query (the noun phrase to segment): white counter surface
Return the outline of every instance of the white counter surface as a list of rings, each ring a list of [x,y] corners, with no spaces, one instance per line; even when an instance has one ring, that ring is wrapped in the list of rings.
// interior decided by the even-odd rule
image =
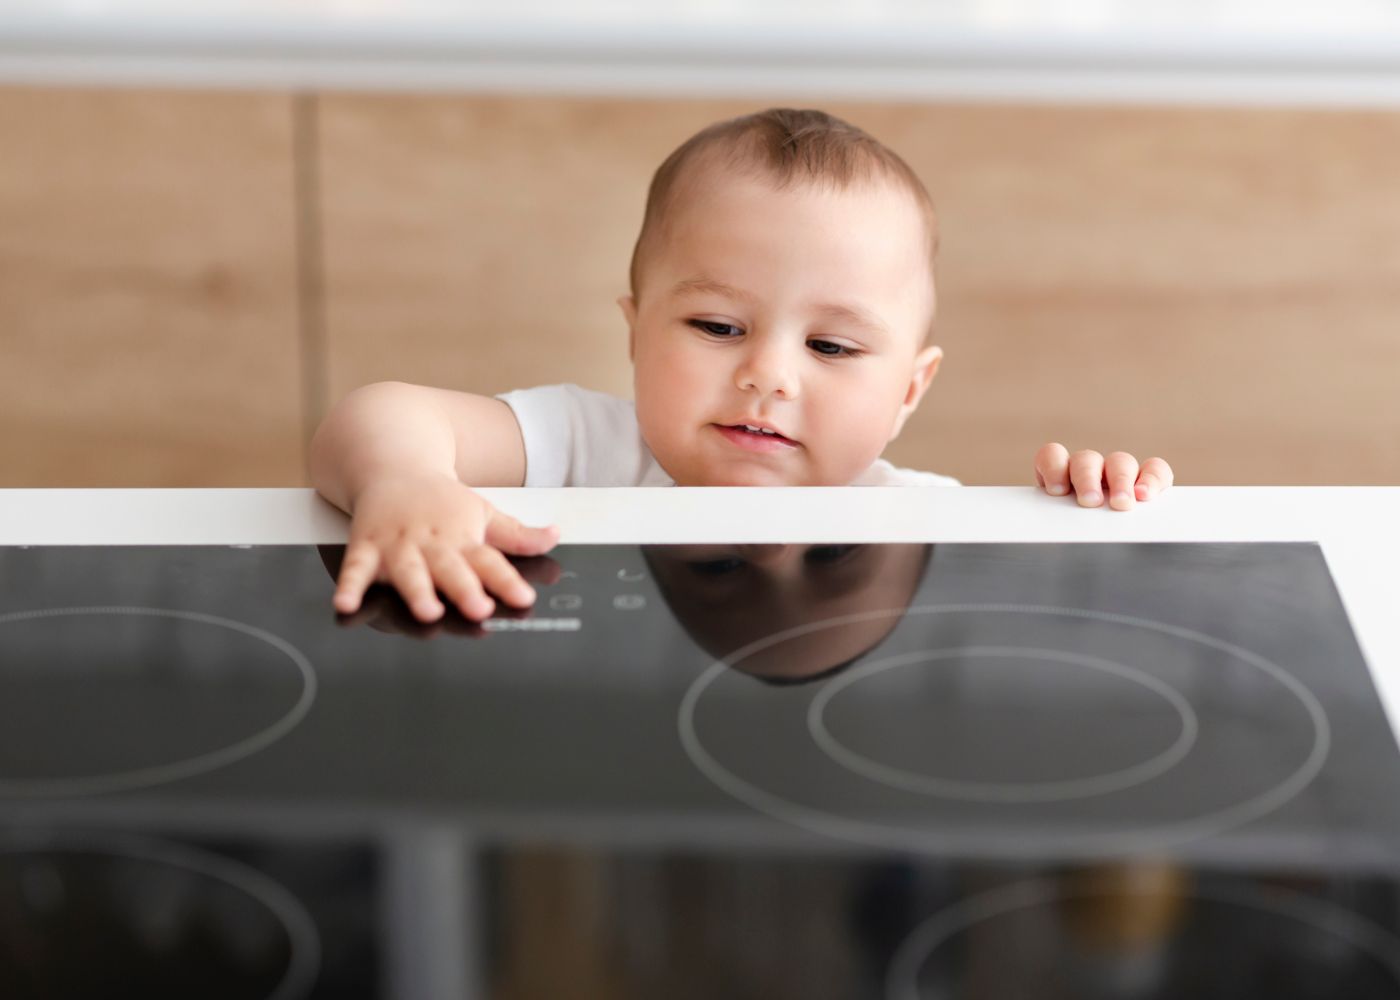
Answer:
[[[1255,0],[1182,0],[1150,4],[1124,0],[688,0],[666,4],[608,0],[583,5],[547,0],[492,5],[431,0],[296,0],[219,0],[193,5],[160,0],[0,0],[0,82],[382,89],[398,88],[590,94],[859,98],[1136,101],[1400,106],[1400,4],[1390,0],[1338,0],[1325,4],[1281,4]]]
[[[607,543],[841,541],[1001,542],[1316,541],[1322,548],[1393,724],[1400,713],[1400,487],[1178,487],[1130,512],[1078,508],[1070,498],[1051,498],[1033,487],[732,489],[486,489],[479,491],[502,509],[534,524],[559,523],[564,543]],[[344,542],[348,519],[308,489],[225,489],[221,490],[0,490],[0,545],[307,544]]]

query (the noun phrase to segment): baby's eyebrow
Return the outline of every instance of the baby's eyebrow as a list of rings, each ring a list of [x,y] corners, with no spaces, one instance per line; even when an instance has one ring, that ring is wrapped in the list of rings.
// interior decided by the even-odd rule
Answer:
[[[889,332],[888,326],[867,311],[856,306],[839,303],[821,303],[810,307],[813,313],[847,321],[871,333],[885,335]],[[680,281],[671,290],[672,296],[681,296],[703,294],[716,294],[752,303],[757,297],[746,291],[716,280],[701,276]]]
[[[678,296],[700,294],[716,294],[751,302],[755,300],[755,296],[750,293],[727,284],[702,276],[679,281],[672,289],[671,295]]]

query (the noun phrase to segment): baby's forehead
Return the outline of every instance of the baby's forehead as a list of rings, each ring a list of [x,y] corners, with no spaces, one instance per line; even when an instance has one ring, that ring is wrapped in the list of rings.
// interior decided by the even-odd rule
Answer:
[[[911,262],[920,279],[932,277],[936,240],[935,221],[908,187],[887,173],[842,184],[807,178],[784,179],[762,169],[702,164],[678,179],[658,213],[649,221],[638,247],[638,263],[647,267],[658,256],[684,255],[700,247],[722,246],[745,236],[751,244],[811,238],[811,246],[847,249],[864,245],[874,249],[878,258],[890,249],[899,259],[891,265],[900,271]]]
[[[832,212],[842,200],[892,200],[904,207],[919,208],[919,197],[902,179],[872,162],[869,171],[846,180],[823,176],[806,176],[800,173],[784,175],[763,164],[738,162],[700,154],[678,174],[661,209],[662,216],[677,216],[694,209],[702,212],[727,192],[757,190],[764,193],[797,195],[807,210],[815,213]]]
[[[882,177],[839,186],[803,180],[788,183],[753,171],[714,168],[676,187],[674,199],[641,248],[643,265],[664,263],[660,270],[668,274],[665,291],[717,290],[713,270],[728,271],[727,265],[757,253],[761,259],[786,255],[792,247],[811,258],[816,274],[826,271],[833,282],[865,275],[867,288],[900,297],[909,294],[909,282],[932,281],[934,242],[913,195],[894,179]]]

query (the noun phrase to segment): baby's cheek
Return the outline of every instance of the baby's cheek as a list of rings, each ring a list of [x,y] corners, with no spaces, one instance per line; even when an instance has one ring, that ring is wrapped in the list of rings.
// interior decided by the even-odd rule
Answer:
[[[693,478],[694,472],[688,465],[684,430],[693,422],[688,411],[696,396],[684,377],[672,377],[636,387],[636,410],[639,427],[644,441],[665,470],[675,479]]]
[[[682,369],[670,369],[658,373],[644,384],[637,385],[638,419],[644,421],[644,428],[658,435],[674,434],[676,428],[685,424],[698,399],[703,398],[694,382],[694,378]]]
[[[861,401],[870,397],[852,393],[843,396],[839,404],[823,409],[820,414],[821,426],[818,433],[826,446],[823,476],[830,482],[848,483],[859,477],[883,453],[894,420],[887,407],[866,404]]]

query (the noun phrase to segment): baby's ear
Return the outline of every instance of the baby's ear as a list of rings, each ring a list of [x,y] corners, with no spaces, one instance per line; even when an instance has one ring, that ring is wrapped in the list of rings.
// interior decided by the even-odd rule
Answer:
[[[892,442],[900,432],[905,422],[918,406],[926,390],[939,369],[943,355],[942,349],[934,344],[918,352],[914,360],[910,380],[890,437]]]
[[[628,346],[629,360],[634,360],[635,350],[636,300],[631,294],[626,294],[616,300],[623,313],[628,326]]]

